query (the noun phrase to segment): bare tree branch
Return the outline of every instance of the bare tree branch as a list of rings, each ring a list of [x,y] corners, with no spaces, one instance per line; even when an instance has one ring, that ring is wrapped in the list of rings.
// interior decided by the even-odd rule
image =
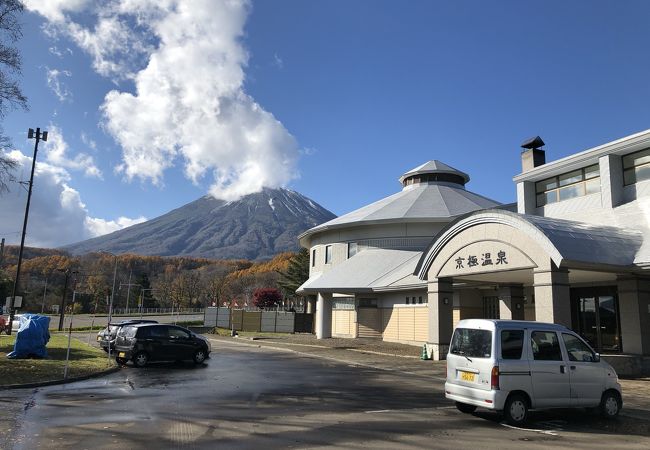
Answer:
[[[21,25],[18,19],[24,8],[21,0],[0,0],[0,119],[4,118],[8,111],[16,109],[28,110],[27,99],[14,76],[19,75],[21,71],[21,56],[14,44],[22,35]],[[12,143],[0,127],[0,194],[8,191],[8,183],[15,181],[14,176],[14,170],[17,165],[16,161],[3,154],[2,150],[8,149]]]

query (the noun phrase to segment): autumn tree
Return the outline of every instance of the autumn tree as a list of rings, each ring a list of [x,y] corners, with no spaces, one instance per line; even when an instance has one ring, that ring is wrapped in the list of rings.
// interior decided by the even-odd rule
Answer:
[[[256,289],[253,294],[253,304],[257,307],[261,309],[268,309],[278,306],[282,301],[282,295],[278,289],[272,288],[263,288],[259,289]]]

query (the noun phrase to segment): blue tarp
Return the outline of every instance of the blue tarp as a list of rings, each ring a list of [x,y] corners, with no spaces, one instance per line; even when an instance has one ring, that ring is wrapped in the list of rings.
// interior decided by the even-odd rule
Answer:
[[[20,317],[20,323],[16,335],[14,350],[6,356],[9,358],[23,358],[34,357],[43,358],[47,357],[47,353],[46,346],[50,338],[49,329],[50,317],[32,314],[25,314]]]

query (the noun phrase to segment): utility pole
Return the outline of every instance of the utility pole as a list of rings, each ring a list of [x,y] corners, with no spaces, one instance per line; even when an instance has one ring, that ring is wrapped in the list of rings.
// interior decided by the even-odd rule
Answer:
[[[128,287],[127,293],[126,306],[126,311],[125,311],[128,316],[129,313],[129,306],[130,292],[131,286],[138,286],[142,288],[141,284],[135,283],[131,283],[132,275],[132,270],[130,270],[128,283],[122,283],[119,285],[120,289],[123,285]]]
[[[43,298],[41,314],[45,313],[44,312],[44,309],[46,296],[48,280],[47,276],[45,279]]]
[[[60,315],[59,320],[58,331],[63,331],[63,321],[64,323],[66,297],[69,279],[70,274],[79,274],[76,270],[72,271],[69,269],[56,269],[65,273],[65,278],[64,289],[60,307]],[[73,282],[74,285],[73,292],[76,287],[76,278]]]
[[[47,141],[48,131],[42,131],[38,127],[34,133],[34,129],[28,128],[28,139],[31,139],[35,138],[35,144],[28,193],[26,206],[20,247],[18,259],[16,275],[9,307],[10,311],[9,322],[9,334],[11,334],[13,321],[15,312],[14,310],[15,300],[19,284],[20,274],[25,240],[32,190],[38,146],[40,140]]]

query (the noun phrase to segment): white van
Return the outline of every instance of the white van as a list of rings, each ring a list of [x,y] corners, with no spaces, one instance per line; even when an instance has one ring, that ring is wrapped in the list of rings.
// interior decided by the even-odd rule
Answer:
[[[615,370],[607,363],[578,335],[562,325],[525,321],[468,319],[460,321],[454,331],[447,358],[447,377],[445,385],[446,398],[454,400],[458,409],[465,413],[473,413],[478,406],[502,412],[509,424],[518,425],[525,423],[530,409],[581,407],[593,408],[598,407],[602,415],[609,418],[617,416],[622,406],[621,388]]]

